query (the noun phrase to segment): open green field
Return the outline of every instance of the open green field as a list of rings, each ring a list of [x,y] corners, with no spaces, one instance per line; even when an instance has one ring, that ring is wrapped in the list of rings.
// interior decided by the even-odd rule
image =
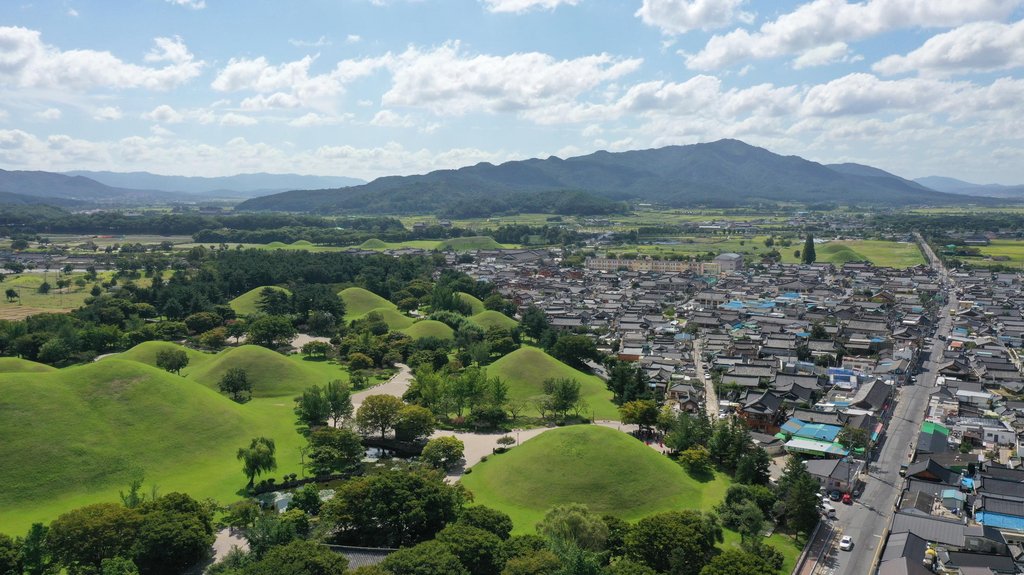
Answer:
[[[166,241],[176,244],[185,244],[193,241],[191,236],[183,235],[175,235],[167,236],[151,234],[105,235],[79,234],[45,234],[52,244],[66,246],[71,249],[90,242],[102,249],[109,246],[140,243],[146,245],[159,244]]]
[[[497,249],[501,248],[510,249],[518,247],[514,244],[500,244],[489,236],[469,236],[444,240],[412,240],[401,242],[388,242],[375,238],[369,239],[358,245],[344,246],[329,246],[317,245],[305,240],[301,240],[288,244],[281,242],[273,242],[265,244],[251,243],[231,244],[232,246],[240,245],[245,249],[295,250],[303,250],[313,252],[342,252],[355,249],[374,250],[380,251],[407,248],[444,251],[450,250],[459,251],[470,251],[480,249]],[[209,244],[185,243],[177,243],[173,248],[185,250],[201,245],[205,247]]]
[[[471,308],[471,314],[478,314],[484,311],[485,309],[483,302],[479,299],[472,295],[464,292],[458,292],[456,295],[463,301],[468,303]]]
[[[510,330],[518,326],[518,322],[515,320],[506,316],[500,312],[492,310],[484,310],[468,318],[472,322],[486,330],[492,327],[501,327]]]
[[[666,238],[658,243],[610,247],[609,252],[620,254],[636,254],[667,257],[675,255],[696,256],[711,252],[716,254],[731,252],[743,254],[748,260],[757,259],[772,250],[763,244],[767,236],[701,236]],[[926,262],[917,245],[913,243],[875,240],[833,240],[816,244],[817,262],[839,264],[854,261],[869,261],[878,266],[901,268],[912,267]],[[777,240],[774,248],[778,249],[784,263],[800,263],[794,252],[803,248],[803,242],[791,240],[792,246],[782,247]]]
[[[825,262],[840,265],[847,262],[868,260],[876,266],[889,267],[901,269],[926,264],[925,259],[916,243],[872,240],[834,240],[825,243],[815,244],[815,250],[818,262]],[[795,257],[793,251],[802,248],[802,244],[798,247],[794,247],[784,250],[780,249],[784,263],[799,263],[799,258]]]
[[[6,374],[0,380],[0,459],[9,463],[0,469],[0,533],[23,534],[32,522],[53,520],[60,513],[88,503],[118,500],[117,491],[125,488],[132,468],[143,468],[147,485],[156,485],[160,493],[183,491],[197,498],[213,497],[224,503],[232,502],[246,482],[234,453],[253,437],[262,435],[276,440],[279,478],[284,473],[299,472],[299,449],[304,442],[296,431],[291,401],[283,398],[254,400],[242,406],[197,383],[132,360],[110,359],[95,363],[43,373]]]
[[[440,339],[449,340],[454,339],[454,330],[447,325],[439,321],[426,319],[414,322],[410,327],[398,330],[415,339],[419,339],[427,337],[432,337]]]
[[[259,301],[261,291],[267,287],[283,292],[290,297],[292,293],[287,289],[276,286],[262,286],[253,289],[231,300],[229,304],[236,314],[241,315],[248,315],[256,313],[260,310],[257,305]]]
[[[960,259],[973,265],[986,266],[996,265],[1015,266],[1020,266],[1024,265],[1024,240],[1012,240],[999,239],[991,241],[990,245],[986,246],[977,246],[982,255],[991,258],[999,258],[1001,259],[973,258],[966,258],[961,256]]]
[[[723,499],[729,479],[721,477],[707,483],[701,483],[691,477],[678,465],[637,439],[614,429],[595,425],[578,425],[546,431],[503,454],[493,456],[473,467],[473,473],[463,476],[460,482],[474,494],[474,503],[499,509],[512,516],[516,533],[533,532],[535,525],[549,508],[557,504],[582,503],[598,514],[613,514],[631,522],[661,511],[687,508],[709,510]]]
[[[618,408],[611,402],[612,394],[598,377],[581,372],[557,360],[538,348],[524,346],[496,361],[487,368],[487,375],[500,377],[509,387],[509,399],[527,402],[526,415],[538,415],[537,410],[530,404],[531,400],[543,394],[543,381],[550,378],[570,378],[581,382],[581,396],[589,406],[582,414],[590,417],[592,411],[595,420],[619,420]]]

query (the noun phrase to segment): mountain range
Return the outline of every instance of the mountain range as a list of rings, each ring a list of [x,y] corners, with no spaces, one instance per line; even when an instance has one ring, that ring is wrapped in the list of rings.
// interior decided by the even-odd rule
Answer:
[[[236,209],[260,211],[299,211],[321,213],[398,213],[429,212],[457,216],[478,216],[526,209],[537,205],[547,209],[543,198],[573,197],[561,214],[580,208],[599,212],[621,201],[651,202],[674,207],[694,206],[727,207],[763,202],[815,204],[820,203],[889,206],[955,204],[970,201],[961,195],[944,193],[873,167],[856,164],[825,165],[794,156],[783,156],[733,139],[709,143],[614,153],[604,151],[566,159],[554,157],[507,162],[499,165],[483,163],[455,170],[440,170],[421,175],[379,178],[367,184],[343,189],[297,190],[251,199],[241,203]]]
[[[985,197],[1016,199],[1024,199],[1024,185],[977,184],[967,182],[953,178],[937,176],[929,176],[915,179],[914,181],[929,188],[942,192],[963,195]]]
[[[220,177],[200,177],[159,175],[146,172],[72,171],[64,175],[85,177],[109,186],[132,189],[155,190],[188,194],[201,194],[209,198],[251,198],[290,190],[303,189],[340,188],[367,183],[361,179],[337,176],[317,176],[290,174],[251,173]]]

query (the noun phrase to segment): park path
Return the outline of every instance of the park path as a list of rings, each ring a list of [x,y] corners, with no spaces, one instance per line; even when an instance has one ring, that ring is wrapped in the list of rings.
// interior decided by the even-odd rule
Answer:
[[[216,538],[213,547],[214,552],[213,563],[219,562],[225,558],[232,548],[237,547],[244,551],[249,551],[249,543],[242,534],[233,528],[228,528],[220,529],[216,534]]]
[[[413,374],[411,370],[406,364],[395,364],[400,370],[386,382],[382,384],[352,394],[351,398],[353,406],[353,410],[356,411],[366,398],[371,395],[392,395],[401,398],[409,386],[413,378]]]

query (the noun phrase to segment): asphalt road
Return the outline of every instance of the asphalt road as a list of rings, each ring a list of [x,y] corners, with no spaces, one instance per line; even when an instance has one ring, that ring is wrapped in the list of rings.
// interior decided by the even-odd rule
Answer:
[[[942,355],[943,341],[936,337],[923,372],[917,376],[917,384],[899,387],[896,407],[886,426],[881,448],[875,448],[877,456],[869,465],[863,494],[851,505],[837,504],[837,519],[833,521],[835,532],[832,543],[823,556],[816,573],[834,575],[870,575],[872,566],[884,530],[888,527],[902,483],[899,473],[900,464],[909,462],[937,375],[934,369]],[[952,292],[947,291],[951,302],[940,310],[939,323],[936,333],[948,337],[952,326],[949,312],[956,304]],[[947,272],[925,243],[924,249],[933,267],[939,270],[944,286],[948,278]],[[854,543],[853,551],[838,551],[838,539],[844,535],[852,536]]]

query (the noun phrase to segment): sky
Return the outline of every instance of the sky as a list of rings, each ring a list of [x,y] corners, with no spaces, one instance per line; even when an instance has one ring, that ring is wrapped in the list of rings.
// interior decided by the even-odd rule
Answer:
[[[253,172],[293,173],[371,178],[537,157],[572,157],[600,150],[621,151],[735,138],[780,153],[826,163],[859,161],[909,178],[940,174],[978,183],[1024,184],[1024,0],[214,0],[1,0],[0,5],[0,168],[11,170],[108,170],[208,176]]]

